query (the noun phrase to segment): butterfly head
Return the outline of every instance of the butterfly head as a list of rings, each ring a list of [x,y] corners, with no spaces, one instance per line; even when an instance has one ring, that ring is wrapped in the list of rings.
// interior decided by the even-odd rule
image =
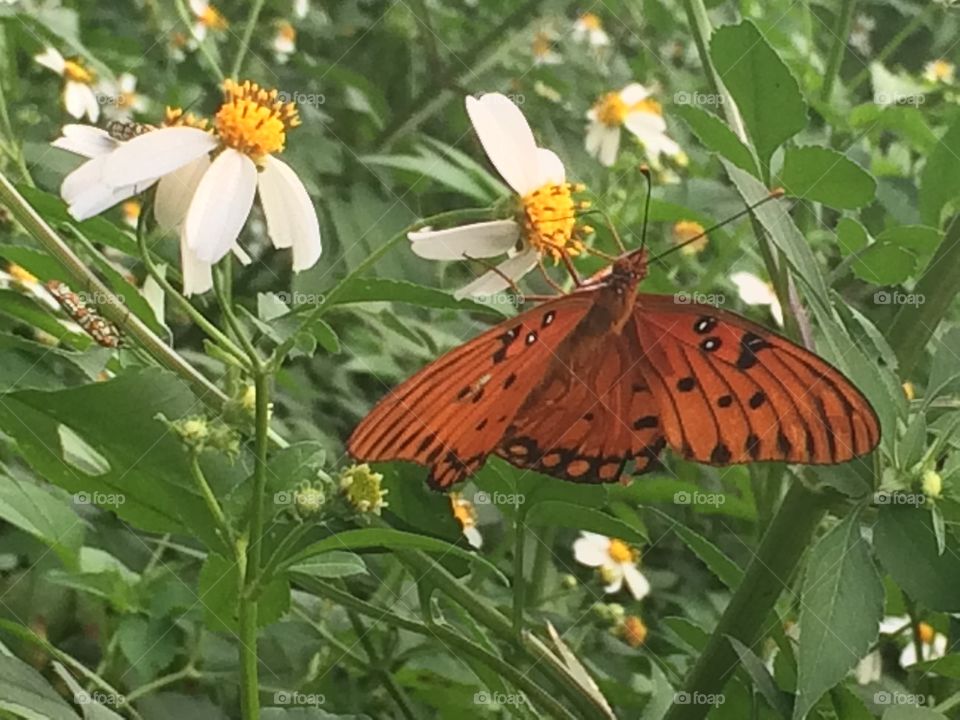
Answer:
[[[631,294],[636,287],[648,274],[648,257],[645,248],[640,248],[624,255],[617,259],[611,268],[608,283],[617,290],[618,294]]]

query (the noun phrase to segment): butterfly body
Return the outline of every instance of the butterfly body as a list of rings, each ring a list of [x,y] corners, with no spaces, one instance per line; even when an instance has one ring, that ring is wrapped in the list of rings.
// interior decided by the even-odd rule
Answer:
[[[429,483],[440,490],[466,478],[494,453],[512,464],[578,482],[615,482],[632,460],[634,475],[660,467],[660,454],[668,445],[683,458],[718,465],[776,460],[815,464],[841,463],[871,451],[879,441],[879,424],[870,404],[841,373],[813,353],[736,314],[700,303],[678,303],[673,296],[636,293],[648,267],[644,250],[628,253],[574,292],[549,301],[504,322],[438,359],[393,391],[363,420],[347,442],[351,454],[364,461],[410,460],[430,467]]]

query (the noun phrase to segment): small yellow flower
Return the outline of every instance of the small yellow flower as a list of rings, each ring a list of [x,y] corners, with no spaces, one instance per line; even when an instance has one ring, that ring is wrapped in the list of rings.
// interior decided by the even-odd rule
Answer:
[[[15,263],[10,263],[7,270],[12,279],[25,286],[34,286],[40,281],[31,273],[21,266]]]
[[[644,644],[648,634],[648,629],[639,616],[629,615],[623,621],[619,628],[619,633],[623,640],[634,649]]]
[[[472,502],[462,497],[461,493],[453,492],[450,494],[451,512],[460,525],[464,536],[471,546],[478,549],[482,547],[483,541],[482,536],[477,528],[477,514],[476,509]]]
[[[635,599],[640,600],[650,593],[650,583],[637,567],[639,554],[622,540],[584,531],[575,542],[573,547],[575,559],[581,564],[596,568],[604,584],[606,593],[617,593],[625,584]]]
[[[923,78],[929,82],[934,83],[952,84],[955,79],[955,64],[943,59],[939,59],[927,63],[924,68]]]
[[[127,225],[135,228],[137,226],[141,211],[141,203],[136,200],[128,200],[122,203],[121,208],[124,221]]]
[[[63,80],[63,98],[67,113],[78,120],[86,115],[93,124],[98,121],[100,110],[100,104],[97,96],[93,89],[96,77],[92,70],[88,69],[79,59],[65,59],[55,48],[49,47],[34,58],[36,62],[61,76]]]
[[[706,248],[709,238],[704,232],[703,226],[699,223],[694,221],[683,220],[674,224],[672,233],[674,244],[683,246],[681,252],[687,255],[695,255],[701,252]]]
[[[588,123],[585,144],[587,152],[598,159],[606,167],[612,166],[615,162],[619,151],[622,127],[626,128],[643,146],[652,163],[658,163],[661,156],[677,159],[682,153],[678,144],[668,136],[661,104],[651,97],[651,91],[638,83],[631,83],[621,90],[607,93],[600,98],[587,114]]]
[[[916,395],[914,383],[907,381],[902,384],[902,389],[907,400],[910,401],[914,400]]]
[[[305,518],[318,514],[322,509],[326,501],[326,496],[322,489],[308,485],[297,490],[294,495],[294,503],[296,512],[300,517]]]
[[[924,472],[922,480],[922,488],[925,495],[931,498],[940,498],[942,494],[943,484],[942,478],[940,474],[934,470],[931,469]]]
[[[601,19],[594,13],[587,12],[580,15],[573,25],[573,32],[572,34],[574,41],[579,42],[586,41],[592,48],[601,48],[610,45],[610,38],[603,28]]]
[[[355,509],[362,513],[373,513],[379,515],[382,508],[389,506],[383,499],[389,491],[381,488],[382,474],[373,472],[368,464],[351,465],[342,471],[340,478],[340,487],[346,498]]]

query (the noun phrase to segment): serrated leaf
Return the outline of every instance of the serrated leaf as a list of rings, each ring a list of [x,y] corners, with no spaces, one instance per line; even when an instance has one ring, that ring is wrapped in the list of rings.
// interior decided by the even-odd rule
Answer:
[[[924,223],[940,228],[941,212],[948,203],[960,197],[960,116],[958,116],[927,157],[920,181],[919,201],[921,217]]]
[[[884,589],[868,547],[861,534],[859,514],[854,511],[819,540],[813,548],[808,561],[801,594],[800,635],[798,654],[798,681],[796,702],[793,711],[793,720],[801,720],[830,688],[842,681],[846,675],[867,652],[878,636],[880,621],[883,615]]]
[[[761,165],[767,166],[774,152],[781,144],[807,126],[807,108],[797,82],[785,64],[751,21],[745,20],[739,24],[721,27],[716,30],[710,42],[710,54],[717,71],[736,103],[750,137],[755,145]]]
[[[759,176],[755,161],[749,150],[730,128],[718,117],[693,105],[678,104],[673,107],[673,112],[682,118],[705,147],[721,155],[738,167],[755,176]]]
[[[758,690],[774,711],[782,718],[787,719],[791,717],[791,709],[787,694],[779,689],[769,671],[762,660],[748,647],[734,637],[728,635],[728,639],[738,656],[742,665]]]
[[[55,550],[63,562],[69,565],[76,562],[76,555],[82,545],[86,524],[76,513],[63,496],[59,497],[43,487],[0,474],[0,518],[32,535]]]
[[[525,515],[525,523],[530,526],[561,527],[588,531],[636,543],[645,543],[649,540],[643,533],[624,522],[599,510],[561,501],[549,500],[536,502]]]
[[[846,256],[859,252],[869,244],[870,240],[869,234],[862,224],[853,218],[843,217],[838,223],[836,229],[838,244],[841,255]]]
[[[854,209],[865,205],[873,200],[876,190],[876,182],[871,175],[858,165],[840,153],[828,148],[815,146],[790,147],[786,150],[780,179],[788,193],[797,197],[841,209]]]
[[[7,711],[18,717],[34,720],[46,720],[53,718],[60,720],[80,720],[79,716],[61,698],[45,678],[33,668],[14,656],[0,656],[0,709]]]

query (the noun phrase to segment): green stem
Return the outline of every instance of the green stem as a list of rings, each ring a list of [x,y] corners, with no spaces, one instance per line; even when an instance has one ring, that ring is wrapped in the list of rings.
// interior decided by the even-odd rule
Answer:
[[[525,672],[469,640],[462,634],[442,625],[427,625],[418,621],[405,618],[379,606],[368,603],[313,577],[297,575],[297,583],[311,592],[331,600],[377,621],[428,637],[438,638],[447,645],[483,663],[525,692],[535,704],[539,704],[554,717],[566,720],[576,720],[578,716],[568,710],[555,698],[530,678],[529,673]],[[606,720],[606,715],[589,715],[588,717],[602,717]]]
[[[216,76],[219,83],[223,82],[225,76],[216,58],[211,53],[208,45],[209,39],[204,39],[204,41],[198,41],[197,46],[201,54],[210,66]],[[187,32],[192,38],[192,31],[195,21],[183,0],[175,0],[176,7],[181,19],[185,24],[187,28]]]
[[[401,712],[407,720],[416,720],[416,716],[412,709],[409,699],[389,671],[387,664],[378,659],[378,654],[367,629],[359,615],[355,610],[348,610],[348,616],[355,633],[366,654],[370,668],[376,668],[374,674],[378,677],[398,706]]]
[[[920,11],[889,41],[885,47],[872,58],[872,62],[884,64],[889,56],[893,54],[902,44],[907,39],[923,25],[931,14],[938,9],[943,12],[943,6],[931,1]],[[866,67],[853,78],[849,85],[849,91],[851,96],[857,88],[870,78],[870,67]]]
[[[134,339],[160,364],[183,378],[192,388],[197,397],[218,413],[228,399],[221,390],[182,358],[126,307],[99,278],[90,271],[85,264],[23,197],[4,174],[0,173],[0,203],[8,208],[16,221],[51,255],[60,263],[77,285],[84,287],[105,299],[98,307],[104,316],[123,330],[124,334]]]
[[[0,121],[3,127],[3,133],[9,143],[8,152],[21,173],[23,181],[31,187],[36,186],[25,160],[22,144],[17,141],[9,115],[5,92],[2,81],[0,81]],[[6,48],[5,36],[0,44]],[[0,25],[0,33],[5,33],[5,29]]]
[[[533,607],[538,604],[543,594],[543,588],[552,553],[552,549],[556,534],[556,528],[547,527],[538,538],[534,557],[526,603],[528,607]]]
[[[230,274],[226,269],[214,268],[214,288],[217,295],[223,316],[230,330],[240,343],[248,359],[248,364],[254,372],[260,370],[263,364],[258,351],[234,313],[231,298],[231,289],[225,275]]]
[[[833,41],[820,94],[820,99],[827,104],[830,100],[835,82],[838,78],[856,7],[856,0],[842,0],[841,7],[836,19],[836,23],[833,33]]]
[[[216,524],[219,533],[226,548],[235,552],[233,531],[224,513],[220,504],[208,482],[200,465],[198,453],[192,453],[190,465],[192,475],[199,489],[207,507]]]
[[[752,648],[764,633],[764,619],[768,617],[783,589],[795,572],[827,508],[824,498],[810,490],[799,481],[794,481],[783,500],[745,574],[684,685],[687,693],[706,695],[720,693],[739,664],[738,656],[727,638],[733,637]],[[673,704],[664,720],[701,720],[712,709],[708,704]]]
[[[247,20],[245,24],[240,46],[231,70],[231,77],[235,79],[239,79],[245,57],[249,49],[250,42],[254,31],[256,27],[260,13],[265,3],[265,0],[253,0]]]
[[[523,618],[526,600],[526,585],[524,572],[526,535],[524,522],[526,505],[525,504],[517,509],[517,514],[514,524],[515,541],[514,548],[513,595],[513,628],[518,640],[521,636],[523,631]]]
[[[203,675],[191,664],[189,664],[180,670],[158,678],[128,693],[125,697],[127,703],[131,703],[145,696],[167,687],[183,680],[199,679]]]

